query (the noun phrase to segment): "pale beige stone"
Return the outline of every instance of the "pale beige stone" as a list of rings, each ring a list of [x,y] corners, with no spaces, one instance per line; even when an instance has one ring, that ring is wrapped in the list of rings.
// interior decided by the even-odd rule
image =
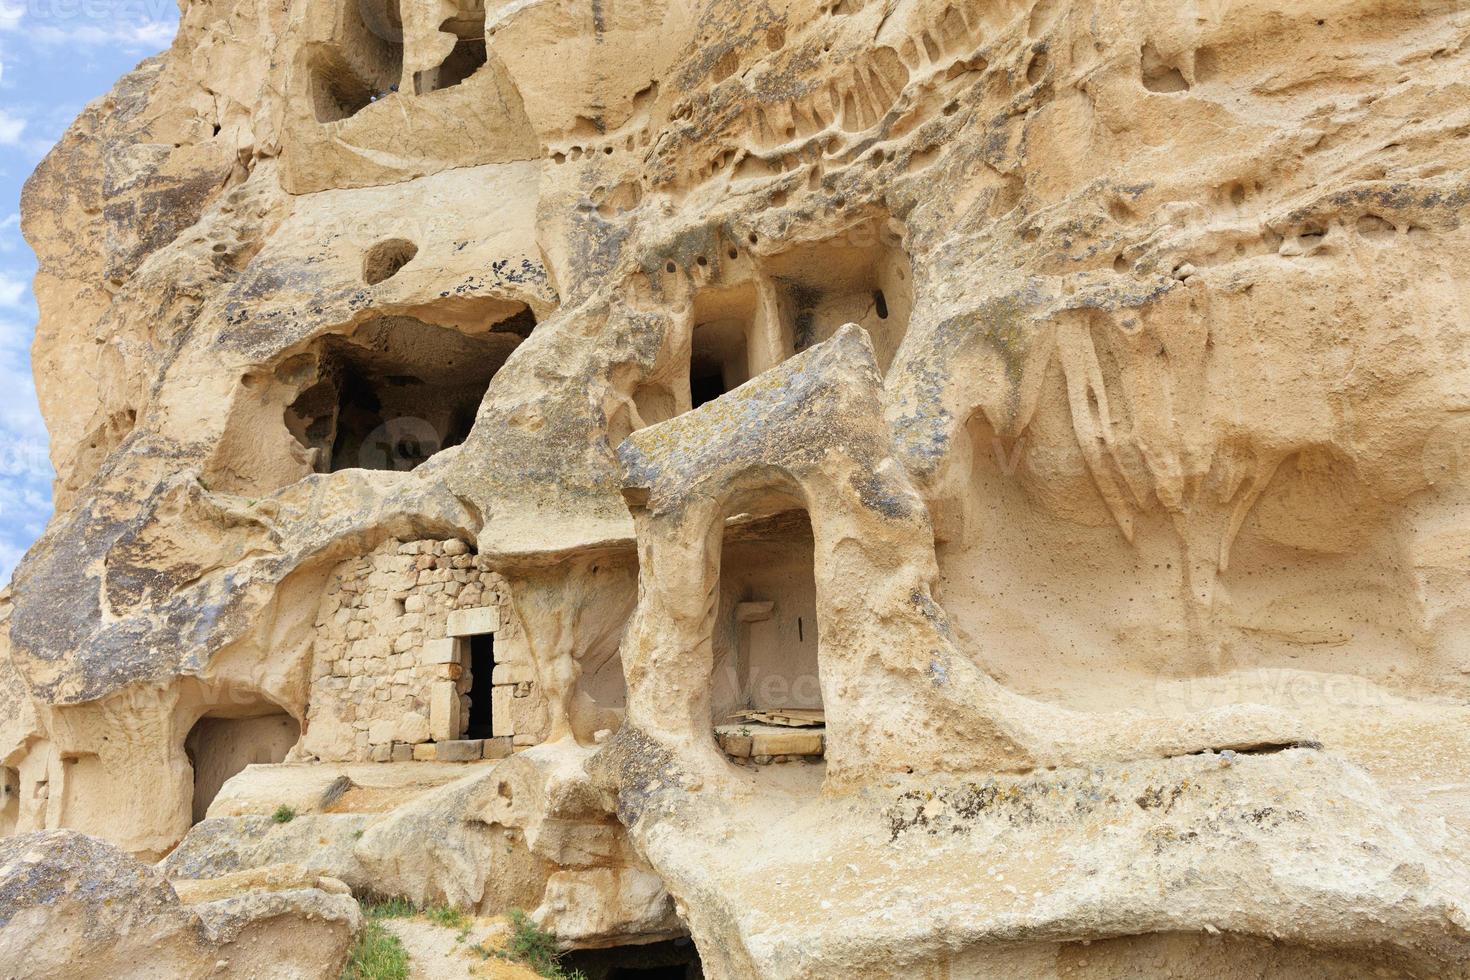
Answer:
[[[477,739],[457,739],[435,742],[435,761],[460,763],[480,760],[483,755],[483,740]]]
[[[427,665],[436,665],[462,662],[462,641],[452,637],[444,637],[427,641],[423,646],[420,653],[421,662]]]
[[[534,680],[535,674],[533,666],[527,662],[517,662],[503,663],[497,662],[493,668],[491,681],[496,687],[526,683]]]
[[[567,944],[611,947],[691,934],[709,978],[1468,975],[1470,783],[1467,353],[1467,20],[1461,4],[1335,3],[738,3],[242,4],[183,4],[177,41],[83,111],[26,185],[20,221],[37,254],[36,390],[50,433],[56,515],[0,600],[0,834],[73,827],[200,871],[316,855],[362,887],[496,911],[523,907]],[[416,778],[489,699],[497,735],[444,786]],[[710,732],[738,709],[820,708],[824,732]],[[119,970],[64,925],[48,971]],[[191,976],[164,941],[121,966]],[[445,640],[491,631],[496,667],[474,664]],[[307,902],[285,938],[313,941]],[[248,796],[249,812],[195,819]]]
[[[514,688],[510,686],[494,686],[491,693],[491,716],[494,736],[512,736],[516,734],[516,724],[518,713],[514,705]]]
[[[496,632],[500,627],[499,609],[493,605],[476,608],[455,610],[449,614],[446,630],[448,636],[458,637]]]
[[[819,733],[794,730],[786,732],[775,732],[767,731],[755,734],[751,738],[750,754],[759,755],[789,755],[794,756],[821,755],[823,750],[823,736]]]
[[[461,718],[461,701],[453,681],[434,681],[429,686],[429,721],[430,737],[438,741],[457,739],[462,729]]]

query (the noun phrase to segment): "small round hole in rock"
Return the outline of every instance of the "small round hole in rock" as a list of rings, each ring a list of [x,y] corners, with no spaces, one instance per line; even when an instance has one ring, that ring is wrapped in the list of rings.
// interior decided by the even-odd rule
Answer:
[[[379,283],[392,277],[416,256],[418,249],[414,243],[405,239],[395,238],[379,242],[370,249],[364,259],[362,276],[365,282],[370,285]]]

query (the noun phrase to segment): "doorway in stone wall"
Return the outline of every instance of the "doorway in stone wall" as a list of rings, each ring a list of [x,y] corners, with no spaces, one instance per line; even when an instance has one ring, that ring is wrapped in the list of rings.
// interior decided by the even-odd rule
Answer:
[[[488,739],[494,735],[492,686],[495,662],[494,649],[494,633],[481,633],[467,636],[466,653],[470,677],[468,693],[470,704],[465,737],[469,739]]]

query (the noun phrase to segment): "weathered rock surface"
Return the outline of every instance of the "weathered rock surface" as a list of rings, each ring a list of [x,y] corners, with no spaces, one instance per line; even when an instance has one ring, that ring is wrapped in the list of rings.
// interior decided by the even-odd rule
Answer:
[[[15,836],[0,842],[0,975],[19,978],[133,978],[274,977],[321,980],[338,977],[360,922],[354,898],[309,887],[266,890],[246,890],[186,906],[162,875],[103,841],[65,830]]]
[[[178,40],[85,111],[27,184],[22,223],[39,256],[36,372],[57,471],[57,514],[0,599],[0,834],[66,827],[104,836],[196,890],[318,878],[493,911],[519,903],[570,946],[600,947],[691,932],[711,978],[948,975],[1467,976],[1470,827],[1470,230],[1470,9],[1434,0],[1283,2],[841,0],[420,3],[301,0],[272,8],[229,1],[185,5]],[[752,766],[723,755],[711,729],[744,708],[821,710],[820,757]]]

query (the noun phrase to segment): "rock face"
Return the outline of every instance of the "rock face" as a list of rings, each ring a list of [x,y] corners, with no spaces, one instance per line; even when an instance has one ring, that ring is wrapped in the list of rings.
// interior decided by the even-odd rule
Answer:
[[[318,888],[282,887],[279,881],[267,890],[242,889],[236,893],[186,906],[158,872],[141,864],[109,843],[69,831],[49,831],[10,837],[0,843],[0,970],[5,976],[34,978],[253,977],[312,978],[338,975],[360,921],[357,904],[338,881],[331,894]]]
[[[300,0],[268,8],[226,1],[185,6],[177,42],[85,111],[27,184],[22,223],[39,257],[36,375],[57,469],[57,515],[0,598],[0,834],[69,828],[108,839],[193,889],[227,890],[298,873],[491,912],[523,906],[570,947],[613,947],[692,935],[707,977],[1289,975],[1470,976],[1470,285],[1470,12],[1459,3],[851,0],[425,3],[421,0]]]

